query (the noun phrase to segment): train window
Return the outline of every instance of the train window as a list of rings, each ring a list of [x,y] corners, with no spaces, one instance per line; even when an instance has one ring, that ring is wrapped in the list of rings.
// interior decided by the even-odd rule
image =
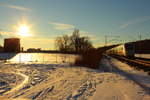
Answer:
[[[134,48],[133,44],[125,44],[125,48],[128,49],[133,50]]]

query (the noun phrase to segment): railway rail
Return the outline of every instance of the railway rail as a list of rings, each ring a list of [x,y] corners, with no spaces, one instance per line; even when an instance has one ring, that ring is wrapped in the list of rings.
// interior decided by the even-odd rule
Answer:
[[[130,65],[134,66],[135,68],[144,70],[145,71],[150,73],[150,61],[147,61],[134,58],[129,58],[122,56],[114,55],[110,55],[113,57],[118,59],[119,60],[124,61]]]
[[[150,61],[140,60],[141,59],[136,59],[134,60],[142,63],[149,64],[150,64]]]

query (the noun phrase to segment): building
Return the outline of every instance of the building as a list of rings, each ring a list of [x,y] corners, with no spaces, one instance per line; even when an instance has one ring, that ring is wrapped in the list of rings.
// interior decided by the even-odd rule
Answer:
[[[8,39],[4,39],[4,52],[16,52],[14,53],[20,52],[20,39],[18,38],[6,38]]]
[[[0,53],[4,51],[3,49],[4,49],[0,44]]]

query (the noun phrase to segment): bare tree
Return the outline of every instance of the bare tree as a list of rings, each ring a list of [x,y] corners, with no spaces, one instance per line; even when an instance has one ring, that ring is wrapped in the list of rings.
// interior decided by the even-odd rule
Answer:
[[[82,53],[88,50],[93,47],[91,42],[89,38],[90,37],[80,37],[79,30],[75,29],[71,37],[70,36],[71,41],[71,45],[74,51],[78,53]]]
[[[80,44],[79,43],[80,39],[79,41],[80,37],[79,30],[75,29],[74,32],[73,31],[71,38],[70,36],[71,42],[71,46],[74,51],[78,52],[79,50],[79,46]]]
[[[63,52],[67,52],[69,50],[70,46],[70,39],[68,35],[65,35],[61,37],[57,37],[55,41],[55,45],[57,49]]]
[[[61,37],[57,37],[55,41],[57,49],[64,52],[73,52],[80,53],[84,53],[90,49],[91,48],[93,48],[92,44],[89,38],[90,37],[80,37],[79,30],[75,29],[71,36],[65,35],[64,35]]]
[[[93,48],[91,41],[90,42],[89,37],[81,37],[79,40],[79,52],[84,53],[90,49]]]

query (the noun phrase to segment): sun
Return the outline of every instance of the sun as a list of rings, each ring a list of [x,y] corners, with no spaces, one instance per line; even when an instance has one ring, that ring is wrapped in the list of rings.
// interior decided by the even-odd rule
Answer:
[[[18,35],[25,37],[31,36],[29,27],[25,25],[23,25],[19,27],[18,30]]]

